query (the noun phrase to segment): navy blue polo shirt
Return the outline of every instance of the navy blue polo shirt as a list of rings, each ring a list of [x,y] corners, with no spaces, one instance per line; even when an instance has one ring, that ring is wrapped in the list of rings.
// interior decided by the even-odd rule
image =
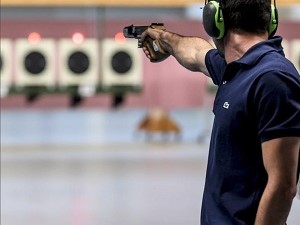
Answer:
[[[201,217],[201,225],[253,225],[259,202],[267,182],[267,174],[263,165],[261,143],[272,139],[287,136],[300,136],[300,77],[294,66],[285,58],[281,44],[282,38],[278,36],[257,44],[248,50],[244,56],[237,61],[227,64],[224,59],[218,54],[217,50],[211,50],[207,53],[205,63],[214,83],[219,86],[214,103],[213,111],[215,116],[210,146],[205,187],[203,197]]]

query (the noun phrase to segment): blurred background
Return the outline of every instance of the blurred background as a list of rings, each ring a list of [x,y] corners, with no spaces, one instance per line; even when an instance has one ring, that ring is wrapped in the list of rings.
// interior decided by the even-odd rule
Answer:
[[[182,67],[171,57],[159,64],[150,63],[139,48],[137,40],[123,38],[123,28],[130,25],[147,26],[154,22],[163,23],[169,31],[191,36],[199,36],[209,39],[202,27],[202,8],[205,1],[187,0],[105,0],[1,0],[1,44],[0,67],[1,77],[1,225],[187,225],[199,224],[200,211],[209,141],[213,116],[211,111],[216,89],[202,74],[190,72]],[[277,34],[284,36],[285,55],[300,69],[300,0],[277,0],[280,22]],[[288,225],[297,225],[300,221],[300,199],[296,197],[288,221]]]

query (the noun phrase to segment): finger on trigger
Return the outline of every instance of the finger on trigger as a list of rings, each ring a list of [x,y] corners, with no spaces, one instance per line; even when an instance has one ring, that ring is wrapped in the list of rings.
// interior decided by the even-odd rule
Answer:
[[[140,37],[141,42],[143,42],[145,38],[148,34],[148,29],[150,28],[146,29],[141,35],[141,39]]]

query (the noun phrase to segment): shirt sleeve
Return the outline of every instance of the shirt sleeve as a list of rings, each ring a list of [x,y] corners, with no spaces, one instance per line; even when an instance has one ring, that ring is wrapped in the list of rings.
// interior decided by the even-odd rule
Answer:
[[[226,66],[226,62],[224,58],[221,57],[216,49],[211,49],[213,50],[208,51],[205,58],[205,63],[210,76],[212,79],[214,84],[219,86],[220,82],[221,84],[223,74],[224,74]]]
[[[291,136],[300,136],[300,80],[292,76],[278,72],[269,72],[269,73],[262,75],[258,81],[256,88],[254,100],[254,107],[256,111],[256,115],[259,135],[261,142],[262,142],[277,138]]]

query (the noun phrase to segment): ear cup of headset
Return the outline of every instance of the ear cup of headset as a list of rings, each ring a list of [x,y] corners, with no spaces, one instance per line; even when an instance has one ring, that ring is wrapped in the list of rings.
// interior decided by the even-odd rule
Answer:
[[[268,31],[270,38],[272,35],[273,37],[276,32],[278,27],[278,12],[276,7],[272,3],[271,8],[271,15],[269,29]]]
[[[224,20],[223,18],[222,11],[219,5],[219,2],[215,1],[210,1],[204,6],[203,13],[203,22],[204,28],[208,35],[212,37],[217,39],[221,39],[224,36],[225,32]],[[278,26],[278,12],[276,6],[272,4],[271,7],[271,16],[269,28],[268,33],[270,37],[274,36],[277,30]]]
[[[225,30],[224,22],[221,8],[220,7],[219,2],[215,1],[210,1],[204,6],[203,11],[203,24],[204,28],[208,35],[212,37],[217,39],[221,39],[224,36]]]

